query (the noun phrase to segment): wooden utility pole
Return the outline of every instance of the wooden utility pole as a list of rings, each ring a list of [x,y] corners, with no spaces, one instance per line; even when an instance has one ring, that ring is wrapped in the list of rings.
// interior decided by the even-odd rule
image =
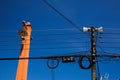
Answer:
[[[91,52],[92,64],[91,73],[92,71],[92,79],[90,80],[96,80],[96,58],[95,60],[96,52],[96,48],[95,35],[95,29],[93,25],[91,28]]]
[[[97,56],[96,49],[96,39],[95,34],[96,36],[96,31],[101,32],[103,32],[103,27],[95,28],[93,25],[90,29],[89,27],[87,28],[88,27],[83,27],[83,31],[86,32],[90,31],[91,33],[91,58],[92,62],[91,60],[92,63],[91,74],[92,72],[91,76],[91,80],[97,80],[96,75],[96,54]]]
[[[22,44],[21,48],[20,57],[18,58],[29,58],[29,50],[30,46],[31,34],[32,28],[30,22],[27,22],[23,21],[23,24],[24,30],[20,30],[19,33],[20,37],[21,35]],[[16,80],[27,80],[27,76],[28,64],[28,59],[22,59],[24,60],[19,60],[18,65],[16,76]]]

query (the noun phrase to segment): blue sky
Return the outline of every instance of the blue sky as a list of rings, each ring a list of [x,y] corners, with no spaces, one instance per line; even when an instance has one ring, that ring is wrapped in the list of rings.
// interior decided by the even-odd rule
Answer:
[[[102,36],[102,38],[98,38],[97,41],[97,50],[99,54],[120,54],[119,52],[120,36],[119,37],[120,25],[120,1],[118,0],[48,0],[51,4],[63,14],[77,25],[81,30],[81,31],[78,30],[61,16],[53,10],[41,0],[0,0],[0,56],[1,58],[6,57],[19,57],[21,42],[20,38],[18,34],[18,30],[22,28],[22,20],[30,21],[33,29],[32,34],[33,39],[31,42],[30,57],[46,56],[53,55],[57,55],[72,54],[78,52],[86,54],[90,54],[90,36],[89,32],[85,33],[81,29],[85,26],[89,27],[93,25],[97,27],[103,26],[104,30],[103,34],[99,34],[96,36]],[[64,64],[60,62],[60,65],[54,70],[55,76],[55,80],[90,80],[91,78],[91,70],[84,70],[79,67],[77,62],[73,63]],[[51,71],[46,65],[46,60],[30,60],[29,63],[28,76],[28,80],[51,80]],[[105,62],[100,62],[99,65],[101,75],[105,75],[103,74],[107,73],[109,74],[109,80],[116,80],[120,77],[120,73],[119,66],[120,68],[120,63],[119,61],[104,61],[106,60],[111,60],[107,58],[103,61]],[[15,80],[17,65],[18,61],[0,61],[0,80]],[[63,35],[54,35],[56,34],[65,34]],[[57,48],[55,49],[46,49],[48,48]],[[77,47],[79,46],[79,48],[72,48],[74,47],[78,46]],[[68,48],[62,48],[64,47],[70,47]],[[76,34],[76,33],[80,33],[81,34]],[[113,33],[117,33],[118,34],[113,34]],[[115,28],[115,30],[112,29]],[[43,31],[46,30],[48,31]],[[117,42],[119,43],[114,43]],[[67,44],[70,43],[72,44]]]

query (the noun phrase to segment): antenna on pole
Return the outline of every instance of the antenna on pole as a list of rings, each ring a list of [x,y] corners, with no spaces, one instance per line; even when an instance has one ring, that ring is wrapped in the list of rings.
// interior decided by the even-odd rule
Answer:
[[[109,76],[110,75],[106,73],[105,75],[101,76],[100,80],[108,80]]]

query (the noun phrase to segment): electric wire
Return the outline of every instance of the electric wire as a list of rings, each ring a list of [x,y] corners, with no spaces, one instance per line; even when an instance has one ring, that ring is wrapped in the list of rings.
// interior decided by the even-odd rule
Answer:
[[[80,37],[82,36],[78,37],[68,36],[64,37],[37,37],[39,38],[33,37],[33,40],[31,41],[35,41],[46,40],[52,40],[50,41],[55,40],[73,40],[86,39],[90,37],[82,37],[84,36]],[[6,40],[2,39],[4,40],[0,40],[0,42],[10,42],[21,41],[21,39],[11,39],[13,38],[9,39],[7,38]],[[29,39],[28,38],[28,40],[29,40]]]
[[[120,46],[102,46],[100,47],[107,48],[115,48],[119,49],[120,47]]]
[[[35,41],[38,40],[75,40],[84,39],[82,38],[87,39],[89,37],[83,37],[79,36],[81,37],[66,37],[62,38],[64,37],[54,38],[42,38],[44,37],[40,38],[36,38],[38,39],[35,38]]]
[[[0,32],[11,32],[9,33],[14,32],[19,32],[15,30],[0,30]]]
[[[54,34],[34,34],[30,36],[58,36],[67,35],[65,36],[70,35],[85,35],[81,33],[56,33]],[[4,37],[8,37],[6,38],[11,37],[9,38],[14,37],[19,37],[16,35],[0,35],[0,36],[4,38]],[[26,35],[29,36],[31,35]]]
[[[105,28],[103,29],[112,30],[120,30],[120,28]]]
[[[50,36],[53,35],[51,36],[56,35],[77,35],[77,34],[81,35],[81,33],[60,33],[58,34],[34,34],[37,36]],[[83,35],[83,34],[82,33],[82,35]]]
[[[53,28],[55,29],[43,29],[37,30],[33,30],[33,32],[45,32],[48,31],[46,32],[51,31],[72,31],[77,29],[75,28],[61,28],[57,29]],[[82,28],[81,29],[82,31]]]
[[[81,44],[89,43],[89,41],[85,41],[87,42],[49,42],[37,43],[31,43],[31,45],[51,45],[49,44],[55,45],[59,45],[72,44],[78,44],[83,43]],[[13,44],[0,44],[0,46],[10,46],[23,45],[18,43],[19,44],[14,43],[16,44],[11,43]],[[30,45],[28,44],[23,44],[26,45]]]
[[[51,50],[58,49],[56,50],[63,49],[70,49],[79,48],[77,49],[89,47],[90,46],[63,46],[61,47],[43,47],[35,48],[31,48],[31,50]],[[9,49],[5,48],[4,49],[0,49],[0,51],[4,51],[15,50],[20,50],[16,48],[10,48],[12,49],[8,48]],[[26,49],[23,50],[30,50],[26,48]]]
[[[103,48],[115,48],[117,47],[111,46],[113,47],[107,46],[100,46]],[[58,48],[39,48],[40,49],[60,49]],[[103,42],[105,41],[99,43],[105,43],[103,44],[107,43],[105,44],[110,43],[114,43],[114,42]],[[114,39],[115,38],[116,39],[120,39],[116,37],[117,38],[110,36],[112,37],[108,37]],[[55,38],[45,38],[49,40],[50,39],[57,39]],[[72,47],[60,47],[63,48],[72,48]],[[106,38],[108,36],[103,36]],[[118,45],[117,48],[119,48],[120,48]],[[115,43],[119,43],[120,42],[116,42]],[[77,48],[81,48],[79,47],[81,46],[77,47]],[[38,49],[38,48],[34,48],[34,49]],[[100,38],[102,37],[97,37]],[[74,48],[76,47],[73,47],[73,49]],[[8,50],[10,49],[5,49]],[[87,38],[86,36],[85,38]],[[43,39],[45,39],[44,37]],[[85,45],[84,47],[86,47]],[[18,48],[17,50],[19,50]],[[83,36],[83,38],[84,38],[84,37]],[[97,40],[97,42],[98,42],[98,41]],[[26,48],[26,50],[27,50],[27,49]],[[102,61],[102,60],[101,59],[101,61]]]
[[[39,29],[35,30],[32,30],[32,32],[44,32],[48,31],[46,32],[51,31],[63,31],[70,30],[68,31],[72,30],[70,31],[75,30],[77,29],[73,28],[62,28],[58,29],[52,28],[54,29],[43,29],[37,30]],[[11,32],[15,33],[19,31],[13,30],[0,30],[0,33],[6,32],[4,33],[9,32],[11,33]],[[105,32],[103,33],[99,33],[102,34],[120,34],[119,32]],[[103,28],[106,29],[119,30],[120,30],[120,28]],[[82,31],[82,28],[81,29]]]
[[[12,40],[8,39],[6,40],[0,40],[0,42],[4,43],[5,42],[19,42],[21,40],[19,39],[15,40],[17,39],[10,39]]]
[[[46,0],[43,0],[43,2],[44,2],[52,9],[61,16],[66,20],[77,29],[80,31],[82,30],[78,27],[80,26],[78,26],[72,21],[64,15],[59,11],[52,5]]]
[[[120,34],[119,32],[104,32],[106,33],[101,33],[104,34]]]
[[[96,57],[97,61],[96,64],[97,62],[97,68],[98,76],[97,80],[100,80],[101,74],[99,66],[98,59]]]
[[[109,39],[118,39],[119,41],[120,37],[115,36],[117,37],[110,36],[106,36],[102,37],[104,36],[99,36],[100,39],[104,38]]]
[[[45,32],[48,31],[46,32],[51,31],[72,31],[77,29],[75,28],[50,28],[48,29],[35,29],[31,31],[34,32]],[[7,32],[9,32],[12,33],[10,32],[15,33],[17,32],[18,34],[18,30],[0,30],[0,33]],[[81,28],[80,28],[81,30],[83,29]]]
[[[45,45],[43,46],[55,45],[59,46],[60,45],[73,45],[71,44],[79,45],[88,44],[89,42],[90,41],[86,42],[88,41],[84,42],[46,42],[36,43],[32,43],[31,41],[30,46],[31,44],[34,48],[34,46]],[[10,43],[12,44],[4,43],[6,44],[1,43],[0,46],[0,47],[9,46],[13,47],[16,46],[23,45],[19,43]],[[28,44],[23,44],[25,45],[30,45]]]
[[[120,42],[107,42],[103,41],[98,43],[107,44],[120,44]]]
[[[22,58],[12,57],[0,58],[0,60],[22,60],[29,59],[33,60],[40,59],[47,59],[60,58],[65,57],[65,55],[61,56],[57,55],[59,56],[48,56],[34,57],[24,57]],[[103,56],[99,55],[95,57],[106,57],[104,56],[108,57],[117,58],[117,60],[114,60],[114,59],[110,61],[120,61],[120,55],[115,55],[117,56],[111,55],[101,55]],[[66,55],[69,56],[77,57],[84,56],[92,56],[90,55]],[[103,61],[107,61],[105,60],[95,60],[98,61],[102,62]],[[89,60],[85,60],[83,61],[87,61]]]
[[[49,31],[63,31],[70,30],[68,31],[75,30],[77,29],[75,28],[51,28],[53,29],[49,28],[51,29],[35,29],[31,31],[34,32],[42,32],[46,31],[44,32]],[[11,32],[15,33],[19,31],[17,30],[0,30],[1,33],[6,32],[10,32],[11,34]],[[117,31],[115,30],[119,31],[120,29],[120,28],[104,28],[104,32],[106,30],[110,30],[115,31],[113,30]],[[82,30],[84,28],[78,28]]]

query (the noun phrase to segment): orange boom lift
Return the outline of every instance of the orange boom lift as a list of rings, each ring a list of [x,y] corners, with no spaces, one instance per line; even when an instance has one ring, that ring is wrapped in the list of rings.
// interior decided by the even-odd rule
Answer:
[[[31,34],[32,28],[30,22],[27,22],[23,21],[23,25],[24,29],[23,30],[19,30],[19,32],[18,32],[21,37],[22,43],[21,50],[19,58],[29,58],[30,43],[31,38]],[[16,80],[27,80],[27,76],[28,66],[28,59],[19,59],[17,70],[16,76]]]

